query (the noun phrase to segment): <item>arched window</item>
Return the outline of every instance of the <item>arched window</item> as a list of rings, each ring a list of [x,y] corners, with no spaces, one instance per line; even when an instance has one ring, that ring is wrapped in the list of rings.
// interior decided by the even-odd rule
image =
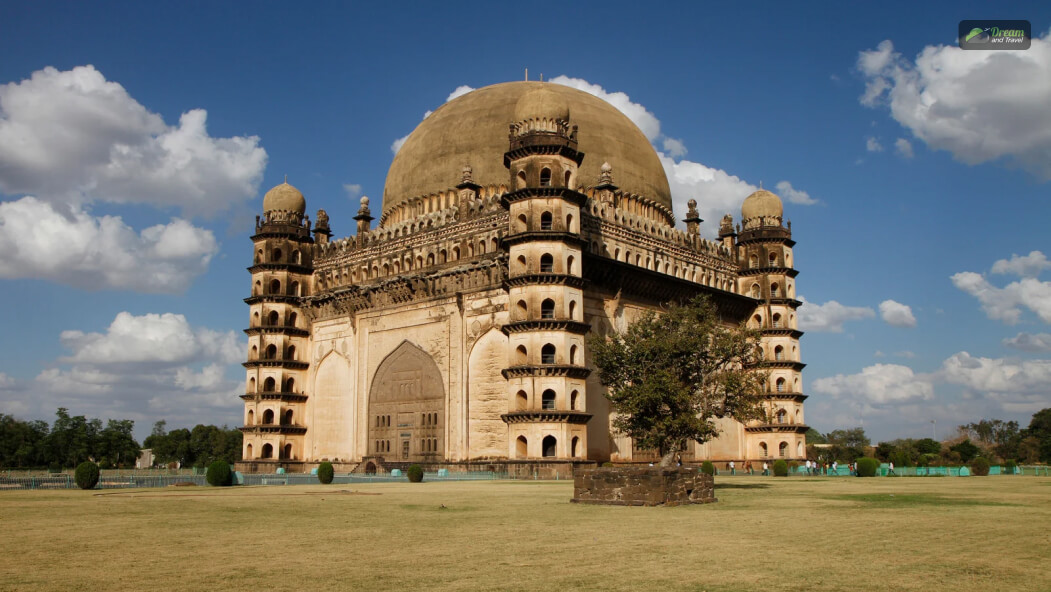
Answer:
[[[293,425],[293,409],[289,409],[284,412],[282,420],[282,425]]]
[[[452,252],[453,260],[459,260],[460,256],[460,250],[459,246],[454,246]]]
[[[248,443],[246,449],[246,459],[250,459],[254,458],[253,455],[253,448],[252,444]]]
[[[247,424],[245,424],[250,426],[255,424],[255,414],[253,410],[249,410],[247,416]]]
[[[280,314],[276,310],[270,312],[267,317],[268,325],[273,326],[277,326],[279,323]]]
[[[570,185],[571,177],[571,171],[565,171],[564,176],[564,187],[570,188],[568,187],[572,186]]]
[[[753,316],[753,323],[755,328],[761,328],[762,326],[762,316],[757,314]]]
[[[252,393],[256,392],[257,388],[256,389],[257,385],[256,379],[255,377],[251,377],[248,382],[248,391],[246,392]]]
[[[555,404],[556,392],[550,389],[548,389],[543,392],[542,397],[542,409],[547,410],[555,410]]]
[[[294,281],[290,285],[290,294],[294,296],[301,296],[299,283]]]
[[[527,304],[525,300],[519,300],[517,303],[517,307],[518,317],[521,321],[527,319],[528,313],[528,309]]]
[[[528,228],[527,218],[525,214],[520,214],[517,219],[518,221],[518,232],[525,232]]]
[[[759,443],[760,451],[760,457],[763,458],[767,458],[768,456],[768,448],[766,442],[761,442]]]
[[[769,263],[771,267],[776,267],[777,265],[778,258],[776,253],[770,253],[769,256]]]
[[[265,354],[265,359],[272,360],[276,359],[277,355],[277,350],[276,345],[271,344],[266,347]]]
[[[266,409],[262,415],[262,423],[266,425],[273,424],[274,422],[274,412],[270,409]]]
[[[259,264],[257,263],[261,263],[263,254],[262,248],[256,252],[254,259],[254,263]]]
[[[780,328],[781,326],[781,316],[779,313],[775,313],[772,317],[772,324],[773,328]]]
[[[779,445],[779,457],[784,458],[787,456],[788,443],[786,442],[781,442]]]
[[[518,267],[518,271],[523,273],[526,271],[527,263],[526,257],[524,255],[520,255],[517,259]]]
[[[552,230],[553,225],[552,222],[552,214],[546,211],[541,214],[540,230]]]
[[[433,266],[435,263],[435,257],[433,253],[429,253],[427,256],[427,261],[426,259],[427,266]]]
[[[516,349],[516,364],[521,365],[527,364],[528,360],[527,350],[524,345],[519,345]]]
[[[571,441],[571,457],[580,457],[579,444],[579,437],[574,436]]]
[[[297,320],[297,315],[295,312],[291,312],[288,317],[288,325],[293,327],[296,326]]]
[[[295,264],[302,264],[302,256],[300,251],[298,250],[294,250],[292,254],[292,259]]]
[[[540,187],[547,187],[551,186],[551,171],[548,167],[543,167],[540,173]]]
[[[754,254],[750,256],[749,263],[749,267],[752,268],[757,268],[758,266],[758,256]]]
[[[579,391],[573,390],[571,394],[570,401],[570,410],[580,410]]]
[[[288,459],[292,459],[292,444],[289,443],[284,446],[284,454],[283,458]]]
[[[541,256],[540,263],[540,273],[553,273],[553,259],[552,255],[546,253]]]
[[[555,437],[548,435],[542,441],[542,453],[543,457],[556,457],[557,441]]]
[[[556,349],[554,345],[550,344],[545,344],[542,349],[541,356],[541,364],[556,364]]]
[[[776,392],[781,393],[785,392],[785,386],[786,382],[783,377],[779,377],[776,381],[775,386],[776,384]]]
[[[571,300],[569,304],[569,316],[571,320],[576,320],[576,312],[577,304],[575,300]]]
[[[772,298],[776,298],[780,297],[779,290],[780,292],[780,288],[778,283],[772,283],[771,286],[771,296]]]
[[[268,377],[264,380],[263,387],[263,392],[274,392],[276,385],[276,380],[272,377]]]
[[[779,409],[776,415],[776,423],[781,424],[787,423],[787,412],[783,409]]]
[[[570,348],[570,361],[569,359],[570,364],[576,365],[580,363],[578,359],[578,353],[579,349],[577,345],[572,345]]]
[[[782,361],[784,358],[784,350],[782,346],[779,345],[774,348],[774,357],[776,361]]]
[[[526,410],[528,407],[528,397],[527,393],[523,390],[519,390],[516,396],[516,410]]]
[[[573,223],[573,218],[572,214],[567,214],[566,219],[566,225],[565,230],[568,232],[574,232]]]
[[[574,256],[571,255],[567,257],[566,273],[575,273],[575,269],[574,266],[575,260]]]
[[[516,177],[516,181],[517,189],[522,189],[527,186],[526,175],[524,171],[519,171]]]
[[[251,359],[254,360],[258,359],[258,347],[253,345],[251,351]]]
[[[555,302],[551,299],[546,299],[542,301],[541,310],[541,319],[553,319],[555,316]]]
[[[751,297],[755,299],[759,299],[761,294],[760,290],[760,286],[757,282],[751,286]]]
[[[285,381],[285,386],[284,391],[290,393],[295,392],[295,382],[294,378],[288,378],[286,382]]]
[[[282,251],[279,249],[275,248],[272,253],[272,261],[276,262],[280,262],[282,257]]]
[[[295,357],[296,349],[294,345],[290,345],[287,349],[285,358],[286,360],[295,361]]]
[[[528,455],[528,442],[525,436],[519,436],[516,440],[516,456],[519,458],[526,458]]]
[[[263,445],[261,452],[261,459],[269,459],[273,457],[273,447],[269,442]]]
[[[275,279],[271,281],[270,286],[270,295],[279,295],[281,291],[281,285],[280,281]]]

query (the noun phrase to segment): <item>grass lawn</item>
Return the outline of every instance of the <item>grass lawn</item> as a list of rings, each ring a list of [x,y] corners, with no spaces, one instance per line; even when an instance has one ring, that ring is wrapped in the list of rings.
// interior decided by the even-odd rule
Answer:
[[[931,478],[779,478],[717,476],[717,504],[667,508],[612,507],[569,504],[573,486],[568,482],[451,482],[214,488],[188,487],[115,491],[0,491],[0,590],[678,590],[1007,591],[1051,591],[1051,477]]]

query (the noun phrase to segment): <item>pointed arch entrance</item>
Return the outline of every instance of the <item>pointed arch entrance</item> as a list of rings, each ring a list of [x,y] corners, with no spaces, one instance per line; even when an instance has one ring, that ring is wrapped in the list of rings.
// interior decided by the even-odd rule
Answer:
[[[404,461],[437,461],[444,458],[445,393],[441,374],[432,357],[411,342],[404,341],[380,364],[374,376],[369,393],[369,454],[379,454],[389,460]]]

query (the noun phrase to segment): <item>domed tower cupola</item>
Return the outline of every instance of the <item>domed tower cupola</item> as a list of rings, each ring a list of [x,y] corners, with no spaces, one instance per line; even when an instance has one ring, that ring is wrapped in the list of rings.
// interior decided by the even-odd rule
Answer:
[[[284,182],[272,188],[264,195],[263,204],[264,215],[268,220],[275,221],[299,222],[303,219],[306,208],[306,203],[303,195],[297,188],[287,183],[287,178]]]
[[[744,199],[742,206],[742,222],[745,229],[774,226],[780,227],[783,214],[783,205],[781,200],[776,194],[761,188]]]
[[[522,95],[515,104],[514,118],[509,127],[509,148],[504,157],[504,165],[510,169],[512,185],[516,190],[528,187],[557,187],[572,188],[575,184],[577,170],[585,155],[577,150],[577,126],[570,127],[570,110],[567,102],[560,94],[548,88],[549,84],[540,83]]]

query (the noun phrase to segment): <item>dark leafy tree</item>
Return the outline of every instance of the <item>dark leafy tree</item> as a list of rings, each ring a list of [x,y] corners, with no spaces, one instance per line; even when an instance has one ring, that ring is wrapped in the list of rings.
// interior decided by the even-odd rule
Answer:
[[[742,327],[727,327],[721,321],[715,307],[705,297],[698,297],[684,305],[670,305],[660,314],[645,312],[624,333],[604,337],[593,333],[588,342],[602,384],[607,387],[606,394],[616,414],[614,427],[632,438],[637,447],[658,450],[665,466],[671,465],[676,454],[685,450],[690,440],[703,443],[719,435],[717,420],[726,417],[744,421],[764,418],[761,395],[766,389],[766,374],[757,370],[759,333]]]
[[[980,452],[979,447],[972,443],[969,439],[966,439],[961,442],[950,447],[949,450],[959,455],[959,462],[966,463],[977,457]]]
[[[866,451],[870,445],[870,441],[861,427],[858,427],[846,430],[836,430],[825,435],[828,443],[832,445],[831,449],[834,459],[841,461],[852,462],[865,455]]]
[[[916,449],[922,454],[934,454],[936,455],[940,453],[942,448],[941,443],[931,438],[924,438],[916,441]]]
[[[1039,460],[1043,462],[1051,462],[1051,408],[1046,408],[1034,414],[1027,429],[1025,431],[1024,438],[1032,438],[1036,440]]]

